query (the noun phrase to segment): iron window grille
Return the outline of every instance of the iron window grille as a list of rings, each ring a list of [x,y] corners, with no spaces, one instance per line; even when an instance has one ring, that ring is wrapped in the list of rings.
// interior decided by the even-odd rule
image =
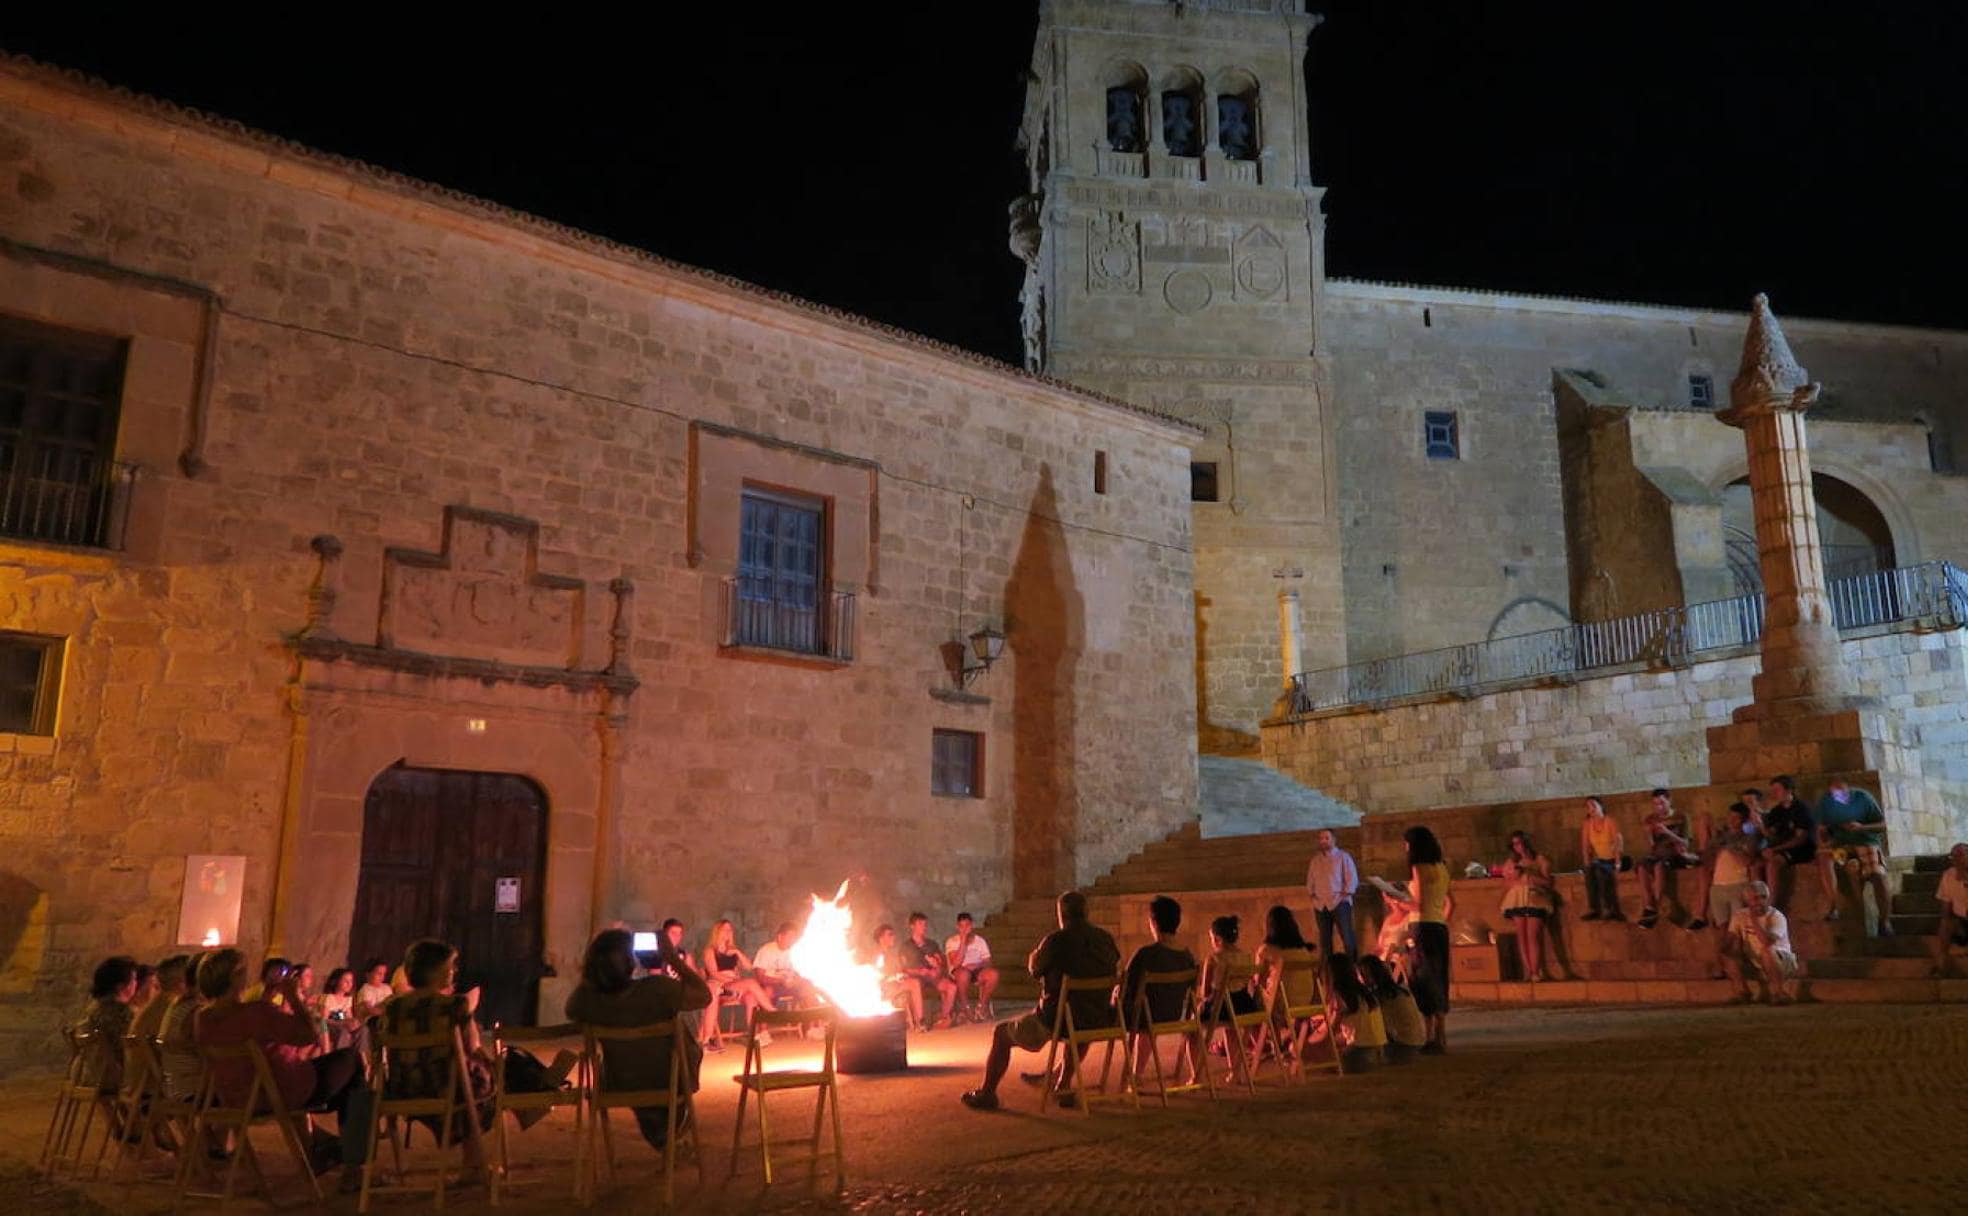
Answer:
[[[738,571],[726,583],[726,645],[763,648],[846,660],[852,657],[854,596],[826,588],[826,511],[818,500],[749,489],[742,495]]]
[[[113,461],[126,353],[124,341],[0,316],[0,537],[97,548],[121,548],[134,467]]]

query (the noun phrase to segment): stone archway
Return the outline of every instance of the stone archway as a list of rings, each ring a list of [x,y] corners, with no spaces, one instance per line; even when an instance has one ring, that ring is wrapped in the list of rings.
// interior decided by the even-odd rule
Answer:
[[[1812,484],[1817,506],[1817,521],[1827,579],[1848,578],[1894,567],[1900,562],[1895,527],[1872,496],[1840,475],[1819,470],[1812,473]],[[1722,519],[1730,566],[1741,594],[1761,591],[1753,525],[1753,511],[1747,478],[1743,475],[1728,483],[1722,490]]]

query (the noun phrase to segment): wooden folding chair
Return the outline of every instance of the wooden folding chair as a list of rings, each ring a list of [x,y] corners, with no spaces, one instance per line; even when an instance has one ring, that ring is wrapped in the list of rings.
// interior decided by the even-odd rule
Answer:
[[[423,1033],[387,1033],[380,1024],[376,1028],[372,1084],[376,1092],[367,1154],[363,1166],[358,1212],[369,1212],[372,1194],[432,1191],[437,1211],[445,1207],[450,1172],[449,1153],[453,1145],[452,1128],[462,1113],[467,1140],[477,1147],[479,1160],[484,1161],[482,1130],[470,1086],[460,1029],[451,1025]],[[443,1095],[433,1097],[389,1096],[391,1071],[406,1071],[405,1055],[412,1052],[439,1052],[449,1056],[442,1067],[449,1079]],[[437,1119],[437,1164],[434,1180],[428,1185],[410,1184],[402,1159],[408,1120],[425,1117]],[[379,1143],[386,1134],[392,1154],[395,1181],[384,1186],[374,1183]]]
[[[1274,1059],[1282,1057],[1282,1042],[1273,1023],[1270,1009],[1265,1004],[1247,1013],[1236,1013],[1229,997],[1232,991],[1246,987],[1255,974],[1254,965],[1227,965],[1211,1008],[1206,1011],[1206,1032],[1213,1036],[1219,1029],[1228,1039],[1226,1048],[1229,1080],[1241,1079],[1249,1093],[1256,1093],[1256,1071],[1263,1061],[1250,1059],[1252,1047],[1245,1037],[1255,1031],[1256,1048],[1261,1054],[1268,1046]]]
[[[489,1194],[492,1207],[501,1203],[501,1188],[519,1185],[536,1179],[513,1179],[509,1148],[509,1120],[502,1117],[506,1112],[551,1111],[560,1107],[573,1107],[576,1139],[573,1192],[577,1199],[581,1192],[579,1149],[582,1135],[586,1056],[576,1065],[575,1085],[567,1089],[557,1088],[541,1092],[511,1093],[506,1089],[505,1070],[508,1048],[569,1038],[581,1034],[581,1028],[571,1023],[536,1027],[492,1027],[487,1036],[493,1057],[493,1117],[498,1154],[498,1166],[490,1171]]]
[[[289,1111],[271,1074],[264,1051],[256,1041],[227,1046],[200,1046],[199,1053],[206,1067],[186,1152],[181,1150],[177,1175],[179,1203],[188,1198],[218,1200],[221,1208],[231,1200],[241,1159],[247,1163],[261,1192],[273,1203],[273,1193],[261,1167],[250,1133],[253,1128],[271,1124],[279,1129],[282,1141],[306,1179],[313,1199],[318,1205],[323,1199],[318,1177],[312,1169],[302,1131],[307,1125],[308,1111]],[[233,1150],[220,1191],[198,1191],[191,1188],[200,1160],[199,1146],[220,1142],[229,1134],[233,1138]],[[236,1107],[223,1102],[219,1096],[218,1075],[227,1064],[249,1068],[252,1078],[244,1102]]]
[[[1285,1075],[1292,1081],[1304,1081],[1307,1068],[1343,1073],[1337,1024],[1321,959],[1284,959],[1280,981],[1273,993],[1272,1010],[1274,1029],[1279,1020],[1289,1031],[1291,1051]],[[1311,1041],[1311,1020],[1322,1016],[1328,1029],[1323,1041],[1331,1057],[1312,1064],[1306,1059],[1308,1050],[1316,1045]],[[1303,1003],[1294,1002],[1291,995],[1295,989],[1310,993],[1310,1000]],[[1302,978],[1306,983],[1293,983]]]
[[[65,1025],[60,1031],[69,1054],[38,1165],[52,1176],[64,1163],[78,1169],[97,1110],[103,1102],[99,1081],[107,1064],[112,1044],[94,1032],[79,1031]]]
[[[694,1118],[688,1110],[684,1082],[688,1032],[679,1016],[657,1024],[630,1028],[583,1025],[588,1122],[582,1133],[577,1159],[577,1196],[586,1207],[593,1204],[604,1173],[612,1186],[617,1169],[610,1114],[611,1110],[661,1107],[665,1113],[666,1133],[663,1151],[663,1204],[673,1203],[677,1162],[687,1136],[690,1156],[696,1160],[700,1188],[705,1183],[705,1165]],[[615,1088],[607,1075],[607,1055],[629,1043],[644,1044],[669,1041],[669,1067],[663,1085],[648,1089]]]
[[[162,1090],[162,1072],[154,1040],[128,1035],[122,1042],[123,1068],[122,1084],[111,1102],[111,1122],[118,1134],[104,1139],[98,1152],[95,1172],[100,1176],[104,1152],[113,1138],[117,1149],[110,1163],[110,1177],[118,1177],[133,1145],[136,1149],[134,1166],[140,1173],[160,1124],[166,1120]]]
[[[837,1184],[844,1184],[844,1161],[836,1070],[837,1010],[829,1006],[789,1010],[755,1009],[742,1072],[735,1080],[739,1086],[739,1101],[735,1123],[730,1175],[737,1174],[747,1099],[755,1095],[762,1160],[766,1184],[773,1182],[773,1163],[766,1107],[766,1095],[800,1089],[818,1090],[812,1136],[788,1143],[811,1146],[811,1153],[796,1159],[816,1164],[827,1156],[821,1149],[823,1126],[830,1104],[832,1111],[832,1150]],[[824,1027],[821,1067],[817,1070],[791,1070],[765,1071],[759,1032],[774,1027],[798,1028],[803,1035],[807,1026],[817,1024]]]
[[[1061,1093],[1060,1072],[1055,1066],[1061,1042],[1066,1043],[1073,1069],[1073,1090],[1078,1108],[1089,1117],[1095,1102],[1129,1102],[1138,1112],[1139,1102],[1126,1031],[1117,1012],[1112,1025],[1081,1028],[1074,1021],[1071,994],[1101,992],[1111,998],[1118,982],[1116,976],[1085,978],[1061,977],[1052,1038],[1045,1063],[1046,1080],[1040,1096],[1040,1112]],[[1104,1043],[1105,1047],[1098,1086],[1088,1084],[1085,1072],[1087,1049]],[[1115,1046],[1122,1048],[1120,1092],[1109,1090]]]
[[[1129,1036],[1130,1054],[1138,1054],[1137,1044],[1145,1041],[1153,1066],[1157,1096],[1166,1110],[1169,1095],[1206,1089],[1213,1102],[1217,1096],[1213,1077],[1207,1065],[1207,1036],[1200,1017],[1198,986],[1199,970],[1192,968],[1184,971],[1144,973],[1141,977],[1132,1018],[1134,1027]],[[1160,1057],[1160,1040],[1167,1035],[1180,1035],[1183,1051],[1189,1062],[1191,1080],[1171,1086],[1164,1074]],[[1153,1021],[1150,998],[1150,989],[1180,987],[1182,993],[1179,1018],[1171,1021]],[[1142,1081],[1137,1067],[1136,1086]]]

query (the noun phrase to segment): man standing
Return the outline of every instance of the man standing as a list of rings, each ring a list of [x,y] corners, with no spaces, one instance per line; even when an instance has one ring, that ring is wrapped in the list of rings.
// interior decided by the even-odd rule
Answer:
[[[1028,970],[1040,982],[1041,996],[1037,1007],[1019,1018],[996,1024],[981,1086],[961,1095],[962,1104],[977,1110],[997,1110],[1000,1105],[997,1091],[1009,1066],[1013,1048],[1034,1052],[1044,1051],[1051,1040],[1059,1006],[1061,982],[1064,978],[1093,979],[1112,977],[1120,961],[1120,951],[1112,936],[1088,920],[1086,896],[1078,891],[1066,891],[1057,898],[1057,918],[1060,927],[1037,944],[1028,961]],[[1073,1015],[1076,1026],[1090,1028],[1114,1025],[1115,1016],[1110,993],[1074,993]],[[1075,1063],[1069,1059],[1064,1064],[1069,1068]]]
[[[946,940],[944,951],[949,976],[955,987],[956,1008],[976,1022],[992,1018],[992,997],[999,980],[999,972],[991,963],[991,953],[987,941],[975,931],[972,915],[965,910],[956,917],[956,932]]]
[[[920,998],[915,1007],[922,1011],[932,988],[937,994],[939,1001],[939,1016],[933,1025],[936,1030],[948,1027],[956,1008],[956,983],[947,975],[945,958],[926,936],[928,919],[923,912],[913,912],[908,921],[909,936],[897,949],[903,975],[920,989]]]
[[[1851,787],[1843,778],[1833,778],[1823,799],[1817,805],[1816,816],[1821,846],[1818,859],[1821,878],[1831,906],[1825,918],[1830,921],[1839,918],[1838,868],[1849,868],[1856,877],[1855,896],[1859,901],[1862,922],[1865,889],[1872,889],[1878,913],[1877,937],[1893,937],[1889,891],[1886,883],[1885,822],[1882,809],[1869,791]]]
[[[1317,847],[1308,867],[1307,886],[1315,915],[1320,949],[1326,955],[1333,953],[1332,937],[1336,926],[1348,957],[1358,957],[1353,905],[1359,881],[1357,865],[1347,852],[1337,847],[1334,831],[1322,828],[1317,835]]]
[[[1949,867],[1942,875],[1937,892],[1941,910],[1940,923],[1934,946],[1934,963],[1931,973],[1936,979],[1945,977],[1948,970],[1948,958],[1951,948],[1968,947],[1968,843],[1956,843],[1948,854]]]
[[[1796,799],[1794,778],[1782,774],[1771,780],[1769,794],[1772,805],[1764,812],[1766,873],[1769,889],[1775,893],[1776,906],[1781,907],[1787,902],[1786,893],[1794,895],[1794,889],[1787,892],[1783,881],[1784,871],[1801,866],[1810,866],[1817,858],[1817,825],[1809,810]],[[1835,899],[1833,910],[1828,919],[1836,917]]]
[[[1624,847],[1623,835],[1617,825],[1606,813],[1603,801],[1594,795],[1585,798],[1585,815],[1581,826],[1580,849],[1590,909],[1580,919],[1588,921],[1625,919],[1618,902],[1617,884]]]
[[[1736,988],[1735,999],[1741,1003],[1750,1000],[1747,978],[1752,974],[1759,978],[1771,1004],[1787,1004],[1791,1001],[1790,985],[1798,973],[1798,964],[1788,936],[1787,918],[1771,904],[1768,885],[1760,881],[1750,883],[1745,891],[1745,906],[1736,910],[1729,923],[1722,954],[1723,967]]]

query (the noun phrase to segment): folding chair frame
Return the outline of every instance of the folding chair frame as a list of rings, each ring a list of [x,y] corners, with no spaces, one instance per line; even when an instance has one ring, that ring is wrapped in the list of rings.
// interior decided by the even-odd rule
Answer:
[[[1344,1074],[1342,1052],[1338,1040],[1339,1026],[1331,999],[1331,990],[1321,959],[1286,959],[1272,1001],[1274,1018],[1281,1018],[1290,1032],[1292,1051],[1285,1075],[1293,1081],[1305,1081],[1307,1068]],[[1312,1044],[1310,1019],[1323,1015],[1327,1029],[1325,1041],[1331,1051],[1331,1058],[1309,1066],[1305,1054]],[[1315,1000],[1310,1004],[1295,1005],[1290,1002],[1290,975],[1310,971]]]
[[[485,1161],[482,1132],[466,1069],[462,1035],[456,1026],[419,1034],[389,1034],[376,1027],[372,1084],[376,1093],[357,1211],[367,1213],[373,1194],[433,1191],[435,1209],[444,1210],[450,1166],[446,1159],[454,1144],[450,1131],[459,1114],[466,1113],[466,1139],[477,1146],[480,1160]],[[386,1096],[393,1053],[442,1047],[450,1045],[449,1084],[444,1097],[393,1098]],[[438,1117],[438,1164],[434,1183],[429,1187],[410,1185],[403,1164],[403,1136],[397,1134],[406,1118]],[[397,1182],[380,1186],[374,1182],[379,1146],[386,1123]]]
[[[1145,1040],[1153,1067],[1156,1086],[1155,1095],[1166,1110],[1169,1095],[1206,1089],[1213,1102],[1217,1097],[1216,1087],[1207,1063],[1207,1035],[1200,1017],[1199,968],[1175,972],[1148,972],[1141,976],[1133,1013],[1134,1028],[1129,1035],[1131,1053],[1134,1043]],[[1189,1060],[1191,1081],[1170,1085],[1162,1069],[1159,1046],[1162,1037],[1178,1033]],[[1182,986],[1181,1015],[1176,1021],[1153,1022],[1149,998],[1151,988]],[[1137,1065],[1136,1074],[1137,1091],[1141,1080]]]
[[[323,1194],[299,1131],[309,1120],[308,1111],[290,1111],[273,1081],[265,1053],[256,1041],[233,1046],[198,1048],[206,1066],[186,1151],[181,1152],[177,1176],[179,1202],[187,1198],[216,1199],[222,1207],[231,1201],[241,1160],[245,1160],[261,1192],[273,1203],[273,1193],[263,1171],[249,1132],[255,1127],[272,1123],[280,1129],[282,1141],[306,1178],[315,1203],[323,1202]],[[236,1133],[232,1156],[225,1173],[222,1191],[202,1192],[191,1189],[193,1173],[201,1160],[196,1148],[211,1141],[210,1132],[217,1130]],[[217,1062],[250,1061],[253,1078],[243,1104],[234,1108],[219,1101]]]
[[[581,1196],[580,1150],[585,1102],[585,1073],[589,1056],[584,1053],[576,1065],[575,1088],[515,1094],[508,1092],[504,1078],[507,1048],[572,1037],[581,1033],[580,1027],[570,1023],[538,1027],[493,1027],[487,1035],[493,1054],[493,1118],[498,1158],[497,1167],[488,1167],[490,1205],[499,1207],[502,1187],[512,1187],[538,1179],[514,1180],[511,1167],[508,1120],[502,1117],[507,1111],[551,1111],[560,1107],[573,1107],[577,1145],[572,1192],[577,1199]]]
[[[845,1173],[836,1064],[836,1047],[839,1010],[823,1006],[783,1011],[755,1009],[742,1072],[737,1078],[739,1099],[734,1128],[730,1175],[735,1176],[740,1155],[747,1100],[755,1095],[762,1161],[767,1186],[773,1182],[772,1144],[766,1110],[766,1096],[770,1093],[809,1088],[819,1090],[811,1136],[787,1143],[811,1146],[811,1154],[793,1160],[818,1163],[828,1155],[821,1150],[825,1118],[831,1105],[832,1119],[832,1149],[837,1185],[844,1185]],[[765,1071],[759,1032],[776,1026],[804,1028],[817,1023],[824,1027],[821,1069]]]
[[[1216,998],[1207,1014],[1206,1032],[1213,1036],[1220,1029],[1227,1037],[1227,1080],[1231,1082],[1241,1078],[1248,1092],[1255,1095],[1257,1082],[1256,1073],[1263,1060],[1253,1062],[1250,1057],[1251,1050],[1245,1039],[1246,1032],[1256,1030],[1257,1048],[1261,1052],[1268,1042],[1274,1058],[1279,1058],[1282,1075],[1282,1043],[1268,1006],[1264,1005],[1248,1013],[1235,1013],[1229,994],[1235,989],[1247,986],[1257,971],[1250,965],[1226,966],[1223,979],[1217,987]]]
[[[1040,1112],[1063,1091],[1056,1066],[1061,1041],[1066,1043],[1071,1054],[1076,1105],[1089,1118],[1094,1104],[1128,1102],[1138,1111],[1139,1103],[1128,1036],[1117,1011],[1113,1026],[1081,1029],[1075,1024],[1070,997],[1075,992],[1106,992],[1111,999],[1119,978],[1111,974],[1104,977],[1080,978],[1061,976],[1054,1026],[1046,1058],[1046,1081],[1040,1097]],[[1085,1048],[1105,1044],[1098,1087],[1087,1084],[1085,1073]],[[1122,1047],[1120,1092],[1109,1091],[1115,1045]]]
[[[696,1162],[700,1188],[705,1182],[705,1162],[694,1118],[683,1120],[685,1096],[683,1091],[684,1057],[690,1036],[680,1016],[653,1025],[627,1028],[584,1025],[579,1028],[584,1038],[585,1096],[589,1114],[577,1160],[577,1196],[585,1207],[594,1204],[604,1173],[609,1184],[614,1182],[616,1163],[610,1111],[658,1106],[665,1109],[666,1133],[663,1157],[663,1204],[674,1202],[674,1180],[685,1137],[689,1138],[689,1154]],[[661,1089],[619,1090],[606,1088],[606,1057],[609,1044],[666,1039],[671,1042],[670,1067]]]

